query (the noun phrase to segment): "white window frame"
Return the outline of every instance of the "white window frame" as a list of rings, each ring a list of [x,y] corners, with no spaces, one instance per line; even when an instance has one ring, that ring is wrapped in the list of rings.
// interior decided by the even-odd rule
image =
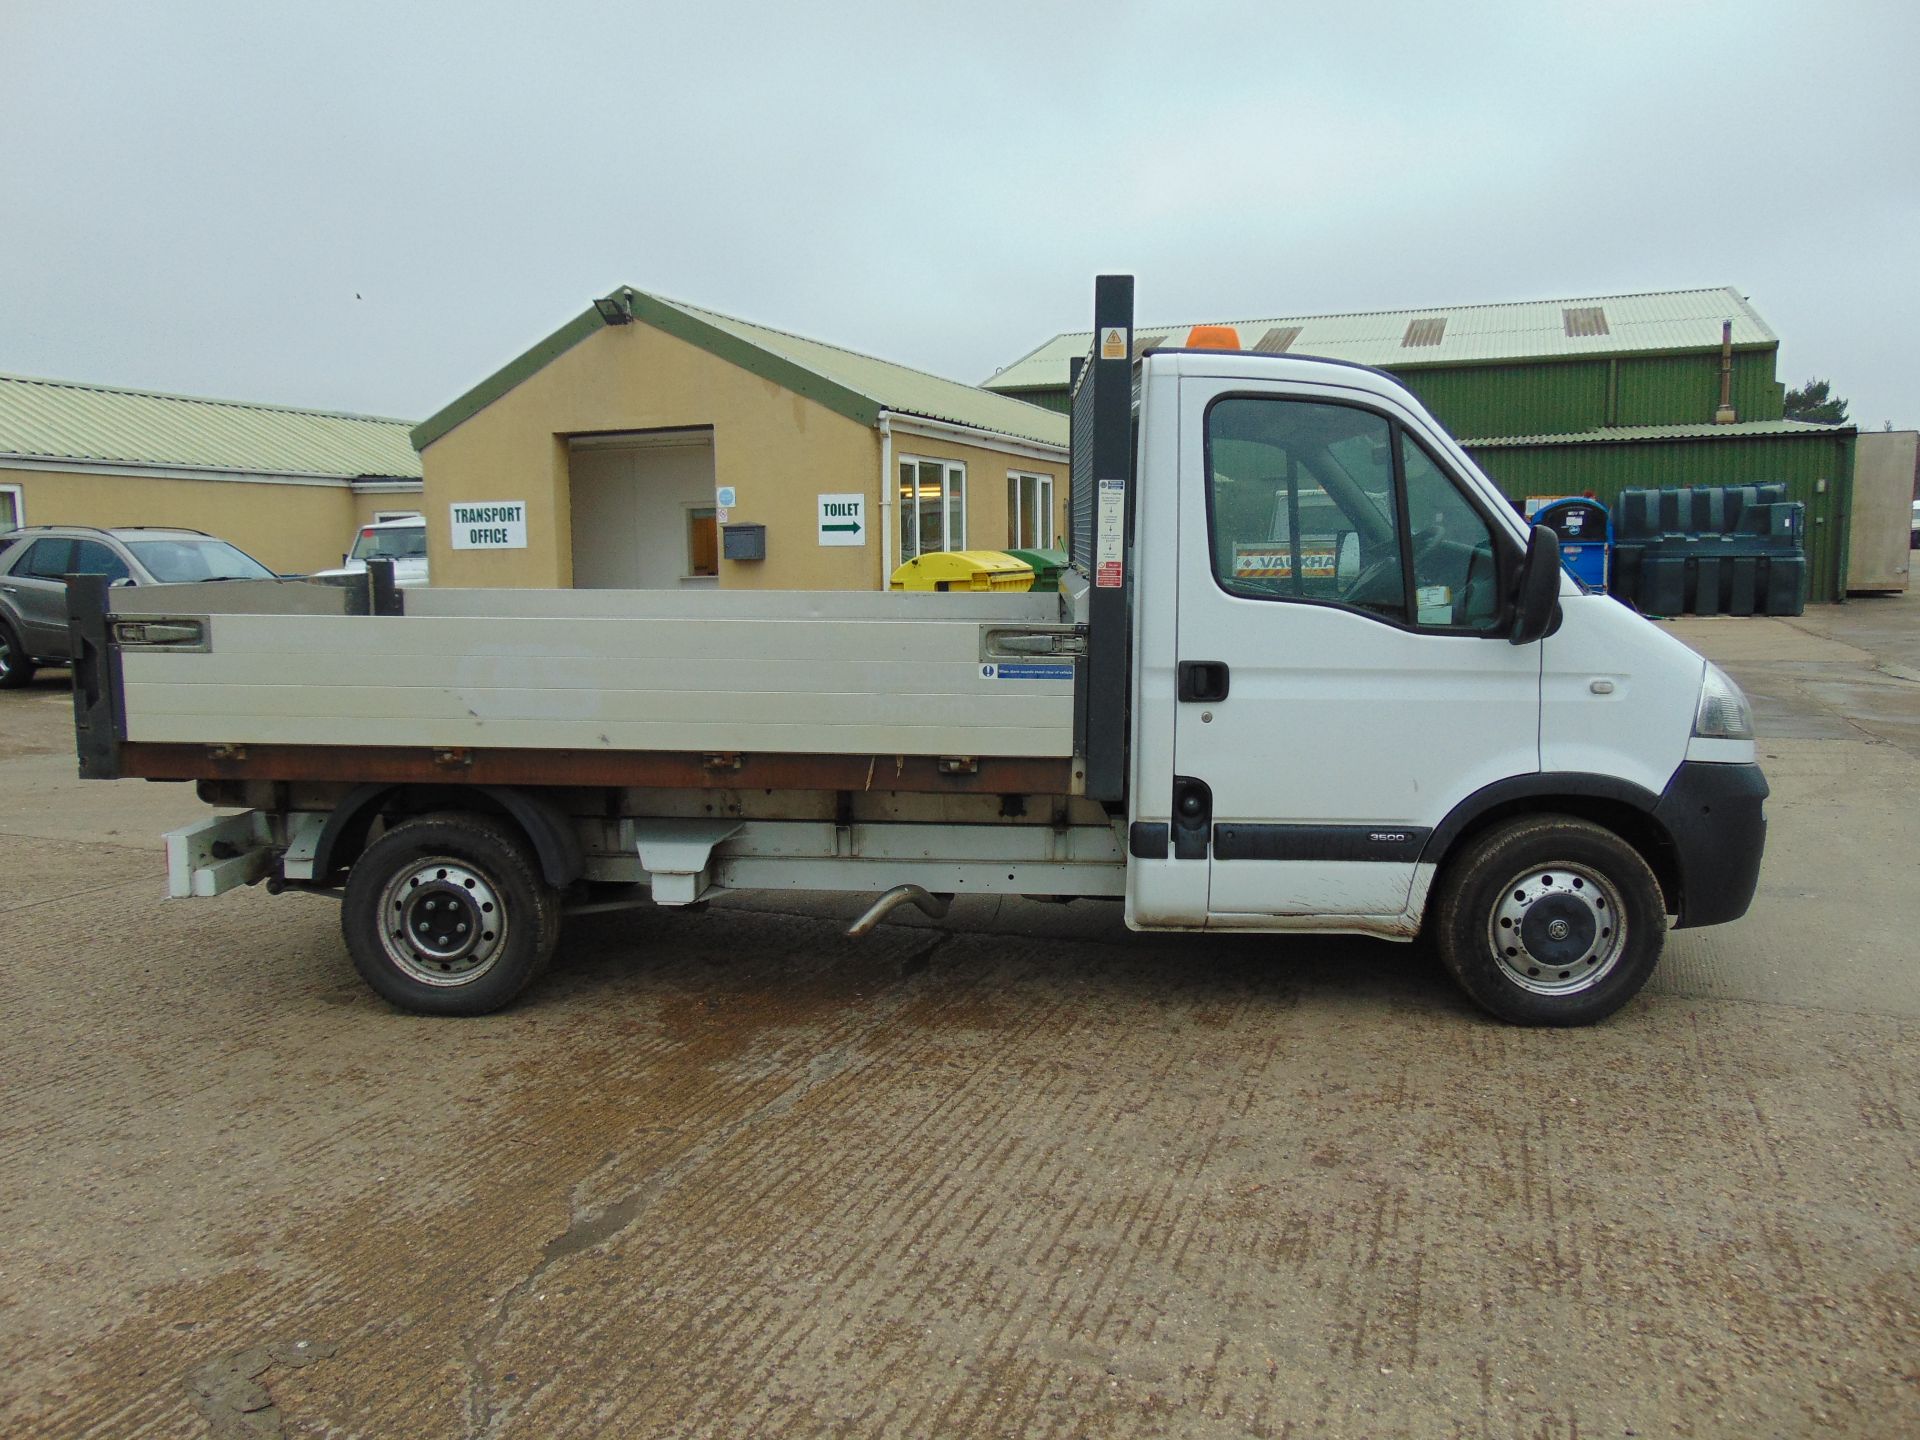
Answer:
[[[895,474],[899,485],[901,564],[922,554],[965,550],[968,518],[965,463],[943,457],[903,454],[898,457],[898,469],[913,466],[914,480],[910,487]],[[921,500],[919,494],[918,467],[923,464],[942,466],[941,527],[942,544],[930,550],[921,549]],[[958,535],[954,524],[956,507],[959,512]]]
[[[423,519],[422,512],[415,510],[375,510],[371,523],[378,524],[392,521],[416,519]]]
[[[12,501],[13,523],[12,528],[23,528],[26,523],[26,517],[23,488],[20,484],[10,483],[0,483],[0,495],[10,496]],[[0,529],[0,534],[6,533],[4,529]]]
[[[1045,549],[1054,546],[1056,533],[1055,496],[1055,476],[1051,473],[1011,469],[1006,473],[1011,491],[1008,530],[1012,539],[1010,548],[1027,549]],[[1027,508],[1020,503],[1022,489],[1029,482],[1035,485],[1042,500],[1037,512],[1043,517],[1043,535],[1039,537],[1028,536],[1023,533]]]

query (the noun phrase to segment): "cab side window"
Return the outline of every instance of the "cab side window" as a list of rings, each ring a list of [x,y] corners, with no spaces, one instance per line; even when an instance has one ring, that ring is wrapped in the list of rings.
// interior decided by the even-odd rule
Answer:
[[[1395,493],[1392,428],[1386,418],[1351,407],[1265,397],[1224,397],[1208,413],[1209,506],[1215,576],[1222,589],[1247,598],[1311,600],[1353,607],[1404,623],[1407,611]]]
[[[1497,626],[1501,606],[1496,544],[1490,527],[1421,445],[1403,431],[1400,438],[1409,523],[1416,616],[1418,625],[1486,631]]]

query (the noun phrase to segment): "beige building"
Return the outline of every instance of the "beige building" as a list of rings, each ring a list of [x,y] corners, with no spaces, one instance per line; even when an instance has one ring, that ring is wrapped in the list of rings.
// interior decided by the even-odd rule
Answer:
[[[431,568],[435,585],[612,588],[877,589],[901,561],[928,550],[1051,547],[1065,531],[1068,424],[1064,415],[896,364],[623,287],[412,430],[422,461]]]
[[[225,538],[279,573],[302,573],[339,564],[358,527],[374,519],[421,509],[420,468],[404,421],[0,375],[0,531],[30,524],[187,527]]]

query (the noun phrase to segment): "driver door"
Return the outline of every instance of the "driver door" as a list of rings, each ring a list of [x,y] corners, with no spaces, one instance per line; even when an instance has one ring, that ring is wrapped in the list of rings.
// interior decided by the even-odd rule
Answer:
[[[1208,926],[1272,926],[1333,916],[1397,917],[1409,907],[1417,860],[1428,834],[1456,802],[1494,780],[1538,769],[1541,647],[1505,643],[1501,595],[1519,555],[1508,526],[1492,524],[1471,490],[1434,458],[1414,415],[1382,397],[1324,387],[1275,388],[1190,377],[1181,380],[1178,615],[1179,700],[1175,707],[1176,815],[1181,784],[1201,786],[1212,817],[1206,857]]]

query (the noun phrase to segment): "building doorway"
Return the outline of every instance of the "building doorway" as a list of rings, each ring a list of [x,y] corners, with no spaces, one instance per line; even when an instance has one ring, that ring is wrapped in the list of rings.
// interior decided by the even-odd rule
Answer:
[[[575,588],[642,589],[716,587],[718,557],[712,429],[698,429],[577,437],[570,442],[570,504]]]

